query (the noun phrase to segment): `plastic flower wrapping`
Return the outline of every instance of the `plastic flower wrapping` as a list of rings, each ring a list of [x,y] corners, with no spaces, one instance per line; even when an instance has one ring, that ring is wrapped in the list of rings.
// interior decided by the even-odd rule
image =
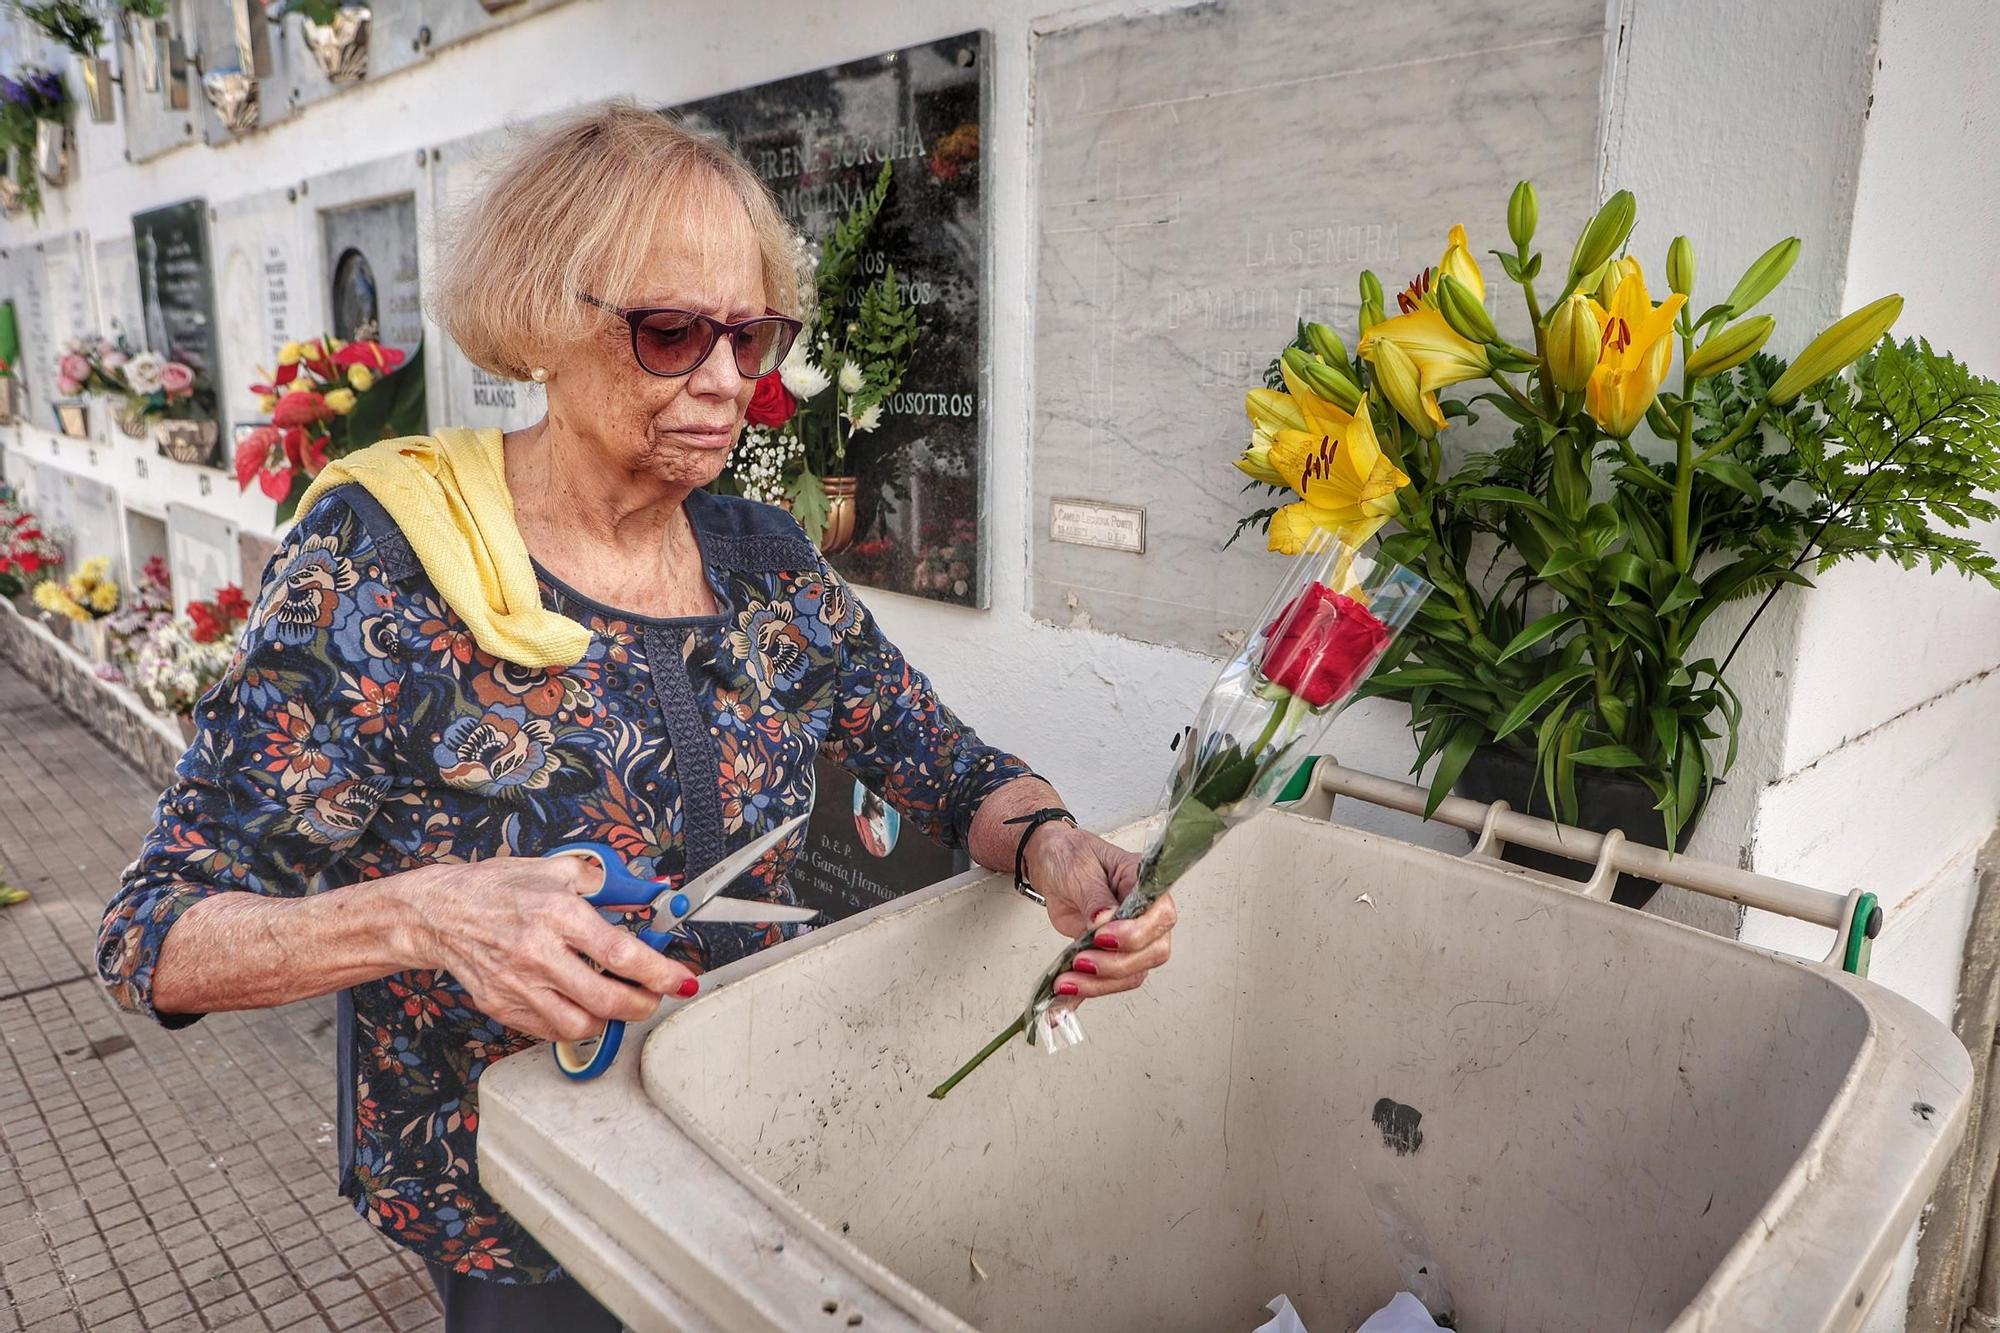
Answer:
[[[1141,862],[1136,888],[1120,903],[1113,920],[1140,916],[1212,850],[1229,830],[1270,806],[1299,765],[1314,753],[1327,729],[1428,595],[1431,585],[1398,564],[1365,556],[1321,528],[1302,536],[1300,554],[1255,622],[1259,628],[1224,666],[1180,744],[1158,809],[1165,815]],[[1064,949],[1040,976],[1020,1017],[930,1095],[939,1099],[1008,1040],[1020,1036],[1053,1052],[1081,1041],[1074,1000],[1057,1000],[1053,986],[1097,935],[1095,925]]]

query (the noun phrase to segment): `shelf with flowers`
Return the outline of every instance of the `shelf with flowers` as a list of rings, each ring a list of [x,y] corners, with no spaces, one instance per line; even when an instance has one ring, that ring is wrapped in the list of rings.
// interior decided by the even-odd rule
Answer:
[[[116,81],[109,61],[99,54],[98,49],[105,36],[103,21],[95,6],[82,0],[32,0],[15,6],[21,16],[47,36],[79,57],[86,93],[86,100],[94,122],[110,123],[116,114],[112,84]]]
[[[105,620],[119,609],[121,602],[121,587],[111,573],[110,557],[100,555],[86,558],[67,579],[49,578],[36,584],[32,590],[33,603],[50,619],[61,619],[78,628],[78,647],[96,662],[106,661],[108,653]]]
[[[41,520],[22,503],[12,488],[0,484],[0,597],[18,603],[37,585],[59,575],[65,556],[57,536],[45,531]]]
[[[1756,309],[1784,279],[1800,249],[1796,238],[1772,245],[1719,300],[1698,308],[1694,244],[1677,236],[1665,254],[1666,296],[1656,302],[1641,260],[1624,252],[1637,215],[1631,193],[1613,194],[1578,237],[1545,305],[1534,189],[1523,181],[1508,206],[1509,249],[1492,251],[1520,303],[1504,311],[1462,227],[1452,228],[1438,264],[1413,278],[1389,316],[1380,280],[1363,273],[1356,355],[1325,325],[1303,326],[1247,400],[1252,442],[1235,466],[1276,499],[1237,526],[1265,528],[1271,550],[1290,553],[1316,528],[1356,542],[1395,522],[1382,554],[1419,571],[1437,588],[1364,692],[1408,701],[1433,806],[1451,789],[1677,848],[1736,755],[1742,707],[1728,674],[1736,653],[1781,589],[1853,557],[1948,569],[2000,586],[2000,564],[1960,530],[2000,514],[2000,388],[1924,342],[1888,340],[1902,299],[1884,296],[1825,328],[1789,364],[1762,351],[1777,322]],[[1752,596],[1762,598],[1731,644],[1710,646],[1715,613]],[[1621,900],[1644,901],[1649,885],[1624,883]],[[1507,424],[1473,428],[1490,412]]]
[[[425,395],[421,345],[410,357],[367,336],[350,342],[328,336],[305,343],[289,343],[279,350],[276,370],[251,387],[272,422],[246,433],[238,443],[234,464],[240,488],[247,491],[253,483],[277,504],[277,522],[289,522],[304,491],[329,461],[381,440],[422,433],[425,428]]]
[[[150,351],[135,352],[122,333],[113,339],[99,333],[66,341],[57,359],[57,391],[65,397],[87,394],[111,401],[118,428],[130,438],[144,438],[153,424],[180,420],[192,424],[208,449],[213,449],[213,423],[203,419],[213,414],[213,395],[201,385],[192,367]],[[208,432],[198,429],[206,423]]]
[[[105,654],[94,670],[97,677],[116,683],[126,682],[135,665],[140,647],[157,626],[173,616],[172,592],[168,567],[164,557],[154,556],[145,563],[135,584],[125,595],[118,610],[105,617]]]
[[[0,171],[0,211],[41,216],[41,182],[61,186],[68,178],[71,101],[67,86],[59,74],[40,66],[23,66],[12,76],[0,75],[0,152],[8,157],[5,171]]]
[[[777,372],[762,378],[746,416],[746,427],[718,487],[789,508],[809,534],[829,555],[845,550],[856,538],[857,473],[849,453],[857,438],[879,429],[889,400],[901,384],[923,330],[915,308],[905,301],[892,264],[871,283],[863,272],[866,247],[891,185],[891,167],[885,163],[874,185],[828,235],[808,262],[813,271],[815,307],[806,329]]]
[[[137,641],[126,680],[150,708],[177,720],[185,737],[193,736],[192,709],[227,670],[250,608],[241,588],[229,584],[208,601],[191,600],[183,615],[155,618],[144,637]]]

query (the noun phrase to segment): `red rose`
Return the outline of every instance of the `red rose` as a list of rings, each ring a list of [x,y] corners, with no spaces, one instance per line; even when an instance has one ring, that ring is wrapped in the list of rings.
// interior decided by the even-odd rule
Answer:
[[[753,398],[745,414],[745,421],[751,425],[769,427],[782,426],[792,418],[796,411],[796,402],[784,386],[780,375],[774,372],[759,379]]]
[[[1391,639],[1388,628],[1361,603],[1315,582],[1283,609],[1265,632],[1267,642],[1259,675],[1304,699],[1309,706],[1318,710],[1345,696],[1363,680]]]

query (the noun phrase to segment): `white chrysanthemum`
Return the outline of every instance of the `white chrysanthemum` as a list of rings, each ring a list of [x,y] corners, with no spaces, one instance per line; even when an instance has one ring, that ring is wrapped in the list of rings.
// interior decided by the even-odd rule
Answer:
[[[848,359],[843,361],[839,374],[839,385],[842,392],[849,395],[857,394],[864,386],[864,378],[862,370],[855,361]]]
[[[871,432],[877,428],[883,419],[883,407],[879,402],[871,405],[857,417],[851,419],[852,429],[858,433]]]
[[[150,394],[162,388],[162,372],[166,364],[166,359],[154,351],[146,351],[132,357],[125,365],[126,382],[135,393]]]
[[[826,374],[796,342],[780,367],[781,382],[796,400],[805,401],[824,391],[830,382]]]

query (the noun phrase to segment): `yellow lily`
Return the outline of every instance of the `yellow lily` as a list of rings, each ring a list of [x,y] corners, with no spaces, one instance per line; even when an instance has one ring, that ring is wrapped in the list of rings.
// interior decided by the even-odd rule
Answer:
[[[1269,466],[1302,500],[1284,507],[1271,520],[1268,549],[1285,554],[1298,554],[1315,529],[1327,530],[1349,545],[1356,545],[1376,532],[1397,511],[1396,491],[1410,481],[1381,451],[1364,401],[1337,432],[1317,433],[1290,429],[1280,430],[1268,453]]]
[[[1448,235],[1448,245],[1438,265],[1438,275],[1449,275],[1472,291],[1483,304],[1487,296],[1481,271],[1470,249],[1466,233],[1462,225],[1454,224]]]
[[[1423,412],[1434,432],[1445,424],[1434,397],[1440,389],[1489,374],[1491,363],[1486,348],[1467,339],[1451,328],[1437,308],[1425,306],[1376,325],[1360,338],[1359,353],[1380,371],[1380,344],[1391,343],[1414,364],[1423,401]]]
[[[1303,431],[1306,427],[1305,418],[1288,394],[1278,390],[1259,388],[1246,393],[1246,409],[1253,426],[1252,438],[1243,455],[1235,461],[1235,466],[1252,480],[1273,486],[1283,486],[1285,481],[1269,466],[1268,454],[1280,431],[1287,429]]]
[[[1638,261],[1627,259],[1607,271],[1608,303],[1596,308],[1603,330],[1598,362],[1585,389],[1585,409],[1606,433],[1618,439],[1630,436],[1656,398],[1671,365],[1673,324],[1686,298],[1675,293],[1656,307],[1650,300]]]

